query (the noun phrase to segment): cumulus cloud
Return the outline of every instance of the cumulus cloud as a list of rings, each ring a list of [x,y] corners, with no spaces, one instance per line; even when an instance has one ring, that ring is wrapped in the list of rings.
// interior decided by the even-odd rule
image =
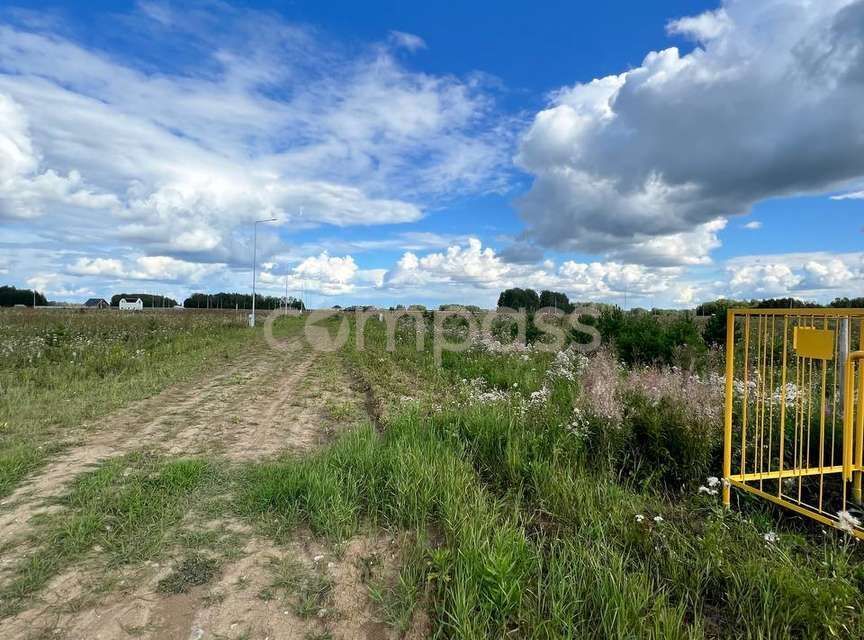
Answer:
[[[225,265],[203,264],[193,263],[166,256],[140,256],[130,262],[113,258],[80,258],[67,267],[67,273],[76,276],[94,276],[104,280],[143,280],[167,282],[189,282],[194,283],[222,268]]]
[[[328,296],[349,294],[354,292],[358,284],[378,283],[379,279],[372,273],[360,270],[351,255],[339,256],[330,256],[326,250],[317,255],[309,256],[285,272],[280,273],[275,270],[278,265],[274,263],[264,264],[264,271],[259,275],[262,286],[280,289],[287,286],[290,291],[301,290],[313,291]]]
[[[567,260],[558,265],[551,261],[546,261],[539,265],[518,264],[506,261],[490,247],[483,247],[479,239],[471,238],[465,245],[452,245],[442,252],[432,252],[422,256],[407,251],[384,276],[381,287],[388,292],[434,292],[440,295],[457,296],[485,304],[493,304],[499,290],[514,286],[566,291],[573,299],[590,300],[629,295],[635,299],[653,297],[669,291],[676,277],[681,275],[681,269],[664,267],[656,268],[616,262],[582,262]]]
[[[269,15],[213,3],[180,16],[168,3],[146,2],[137,16],[124,16],[130,37],[142,37],[133,30],[145,20],[150,48],[169,43],[196,61],[179,70],[167,64],[158,72],[128,50],[114,56],[75,41],[47,26],[29,30],[0,23],[0,217],[20,219],[51,215],[51,227],[71,241],[84,236],[88,242],[132,244],[143,252],[189,260],[237,263],[249,252],[239,246],[251,220],[272,215],[293,229],[320,225],[347,226],[404,223],[421,219],[425,208],[451,197],[497,189],[507,182],[510,140],[500,135],[490,92],[476,80],[408,71],[394,58],[392,46],[418,48],[423,41],[409,33],[393,34],[390,46],[346,47]]]
[[[120,203],[114,195],[106,193],[96,193],[84,183],[79,172],[73,169],[64,175],[52,169],[42,170],[41,160],[32,143],[25,114],[18,104],[7,96],[0,94],[0,120],[3,124],[0,134],[0,219],[24,219],[38,217],[51,205],[61,205],[73,209],[113,209]]]
[[[668,33],[688,37],[700,42],[707,42],[727,33],[734,26],[725,10],[721,8],[715,11],[707,11],[696,16],[685,17],[670,21],[667,26]]]
[[[818,2],[727,0],[719,10],[670,22],[669,32],[697,40],[697,48],[683,56],[676,47],[647,54],[640,67],[555,91],[548,107],[536,115],[521,141],[517,162],[535,177],[533,187],[518,205],[528,226],[527,237],[544,247],[600,253],[615,252],[638,259],[643,247],[662,246],[661,257],[670,264],[702,263],[718,241],[708,225],[748,212],[754,203],[766,198],[799,194],[827,193],[864,177],[864,124],[859,111],[864,98],[864,0]],[[703,241],[695,244],[667,239],[698,230]]]
[[[726,270],[729,277],[729,289],[734,295],[755,296],[791,296],[796,295],[811,298],[823,298],[833,295],[861,295],[860,287],[864,277],[864,253],[833,254],[821,252],[812,252],[759,256],[742,256],[727,261]]]
[[[743,227],[748,230],[757,230],[762,228],[763,224],[761,221],[751,221],[744,224]]]

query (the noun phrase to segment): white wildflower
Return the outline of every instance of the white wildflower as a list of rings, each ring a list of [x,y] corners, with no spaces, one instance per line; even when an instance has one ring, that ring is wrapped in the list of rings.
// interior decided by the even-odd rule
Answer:
[[[715,488],[721,484],[721,481],[716,477],[712,476],[707,478],[707,483],[708,487],[713,488]]]
[[[773,531],[763,534],[763,538],[768,544],[772,544],[776,543],[779,539],[779,535]]]
[[[653,519],[655,523],[659,524],[663,522],[664,520],[664,518],[662,516],[658,515],[653,518]]]
[[[637,523],[641,523],[645,520],[645,516],[641,514],[637,514],[635,517],[635,519]]]
[[[704,493],[708,495],[713,495],[711,496],[717,495],[718,492],[717,489],[711,488],[704,486],[700,486],[698,490],[698,493]]]
[[[837,513],[838,521],[838,527],[842,530],[848,533],[852,533],[855,528],[860,526],[861,524],[860,520],[847,511],[841,511]]]

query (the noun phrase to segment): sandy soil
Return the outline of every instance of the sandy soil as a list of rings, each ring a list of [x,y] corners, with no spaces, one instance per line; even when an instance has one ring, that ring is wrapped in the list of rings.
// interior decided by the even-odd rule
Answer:
[[[241,559],[224,566],[214,581],[181,594],[167,595],[157,593],[157,585],[170,571],[170,567],[151,563],[135,572],[128,572],[112,591],[101,597],[89,595],[87,591],[99,569],[71,571],[56,578],[45,591],[43,606],[31,608],[2,624],[3,638],[25,638],[34,637],[104,640],[141,638],[147,640],[202,640],[206,638],[283,639],[327,637],[336,639],[395,640],[401,635],[377,619],[375,607],[368,594],[368,581],[374,579],[395,580],[398,564],[398,540],[385,535],[356,537],[337,548],[328,547],[307,535],[298,535],[297,540],[286,547],[279,547],[259,538],[251,537],[240,553]],[[273,588],[274,564],[288,557],[308,570],[329,577],[333,588],[324,607],[305,617],[298,614],[293,594]],[[415,640],[425,637],[429,622],[419,613],[403,638]],[[368,568],[370,558],[375,560],[371,575]]]

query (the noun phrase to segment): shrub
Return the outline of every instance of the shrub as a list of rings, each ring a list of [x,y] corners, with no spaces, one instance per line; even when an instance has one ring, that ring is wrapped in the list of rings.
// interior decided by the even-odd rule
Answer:
[[[629,435],[624,454],[625,466],[635,477],[649,483],[655,480],[670,488],[675,488],[704,479],[710,473],[714,442],[714,438],[688,415],[686,408],[680,403],[669,397],[663,397],[654,402],[639,392],[630,392],[625,399],[625,432]]]

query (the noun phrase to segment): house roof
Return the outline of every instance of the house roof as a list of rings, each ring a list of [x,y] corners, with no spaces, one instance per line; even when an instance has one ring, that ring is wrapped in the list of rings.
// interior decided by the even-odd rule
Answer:
[[[87,300],[84,304],[84,306],[96,306],[100,304],[109,304],[104,299],[98,298],[92,298]]]

